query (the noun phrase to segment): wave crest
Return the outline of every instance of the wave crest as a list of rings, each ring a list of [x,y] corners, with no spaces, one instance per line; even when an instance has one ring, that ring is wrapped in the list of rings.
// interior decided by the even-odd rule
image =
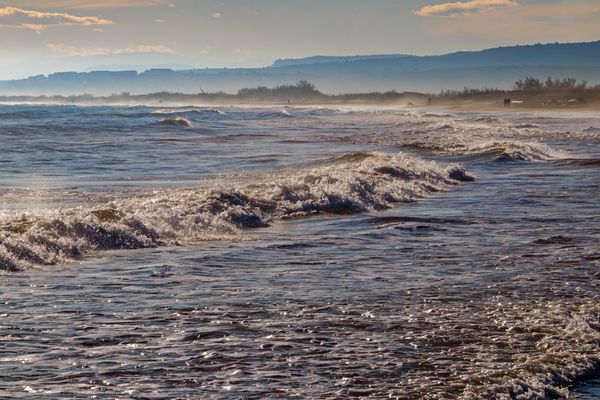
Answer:
[[[490,154],[494,156],[497,161],[545,161],[564,157],[564,155],[544,144],[533,142],[505,141],[491,141],[489,142],[477,143],[467,148],[467,154],[483,155]]]
[[[416,201],[453,184],[473,179],[458,165],[444,165],[407,156],[366,153],[339,159],[317,168],[276,175],[266,176],[259,182],[237,187],[215,187],[174,190],[158,195],[121,200],[96,208],[59,211],[43,216],[32,215],[7,221],[0,228],[0,269],[15,271],[37,265],[62,263],[99,250],[142,248],[218,239],[238,234],[241,230],[266,226],[274,221],[323,213],[345,214],[389,208],[399,203]]]
[[[441,139],[436,142],[420,142],[412,143],[411,146],[421,149],[432,151],[440,155],[461,156],[466,156],[485,159],[486,158],[493,158],[497,161],[546,161],[564,158],[567,155],[544,144],[535,142],[527,142],[507,140],[491,140],[475,141],[471,143],[445,143]]]
[[[283,110],[277,111],[267,112],[263,112],[259,113],[258,118],[260,119],[264,119],[285,118],[292,118],[294,117],[291,113],[284,109]]]
[[[222,115],[226,114],[222,111],[217,109],[211,108],[202,108],[189,107],[185,108],[181,108],[159,109],[152,111],[152,114],[166,115],[189,114],[207,114]]]
[[[177,126],[185,127],[189,128],[193,127],[191,121],[186,118],[182,117],[176,117],[174,118],[166,118],[161,120],[160,122],[162,125]]]

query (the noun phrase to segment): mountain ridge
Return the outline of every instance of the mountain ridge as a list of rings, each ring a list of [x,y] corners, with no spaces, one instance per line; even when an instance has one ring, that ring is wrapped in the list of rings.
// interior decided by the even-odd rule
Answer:
[[[280,59],[275,61],[271,67],[278,68],[312,65],[335,64],[350,62],[360,63],[379,62],[396,62],[400,63],[411,62],[425,63],[430,62],[440,63],[445,62],[456,62],[462,59],[471,61],[484,58],[488,60],[487,65],[499,66],[520,65],[600,65],[600,40],[590,42],[533,44],[495,47],[481,50],[465,51],[459,51],[436,55],[408,55],[404,54],[390,55],[323,56],[316,56],[294,59]],[[557,52],[562,53],[557,58]]]
[[[311,81],[324,91],[330,93],[345,93],[359,91],[385,91],[389,90],[438,92],[443,89],[461,89],[465,87],[487,87],[510,88],[517,79],[530,75],[544,79],[549,76],[560,78],[567,76],[600,84],[600,41],[575,43],[556,43],[495,47],[478,51],[461,51],[439,55],[417,56],[397,54],[387,55],[339,56],[315,56],[297,59],[277,60],[269,67],[255,68],[215,68],[180,70],[162,69],[152,69],[139,73],[135,71],[118,71],[66,72],[30,77],[25,79],[0,82],[0,95],[68,95],[88,93],[99,95],[126,92],[137,94],[166,91],[193,93],[208,91],[236,92],[242,88],[293,84],[301,80]]]

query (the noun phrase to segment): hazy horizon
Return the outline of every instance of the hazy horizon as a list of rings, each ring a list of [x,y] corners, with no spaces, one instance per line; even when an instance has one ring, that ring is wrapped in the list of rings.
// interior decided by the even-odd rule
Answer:
[[[34,0],[11,1],[0,0],[0,44],[4,56],[0,62],[0,80],[13,79],[62,71],[86,71],[96,68],[116,65],[145,67],[177,65],[196,68],[219,67],[264,67],[281,58],[299,58],[320,55],[398,54],[429,55],[532,43],[593,41],[600,39],[600,1],[528,0],[474,0],[455,2],[412,0],[402,1],[383,0],[368,2],[353,0],[304,1],[300,4],[292,1],[258,0],[245,1],[137,0],[120,1],[106,0]]]
[[[79,56],[75,59],[70,59],[72,68],[63,69],[57,68],[25,76],[4,79],[0,75],[0,80],[15,80],[29,78],[38,75],[43,75],[47,76],[59,72],[87,72],[110,71],[118,72],[132,70],[142,72],[152,69],[170,69],[174,70],[199,69],[249,69],[270,67],[278,61],[287,60],[300,60],[323,57],[366,57],[389,56],[415,56],[419,57],[440,56],[462,52],[476,52],[499,48],[526,46],[558,44],[574,44],[600,42],[600,37],[598,40],[582,42],[556,42],[534,43],[519,43],[500,45],[493,47],[486,47],[475,49],[456,49],[445,52],[426,54],[400,53],[349,53],[345,54],[337,53],[323,53],[289,57],[278,57],[260,65],[246,65],[242,66],[228,65],[222,65],[206,66],[196,65],[191,62],[187,64],[179,56],[172,60],[162,54],[158,59],[154,53],[138,53],[135,58],[131,58],[132,54],[122,55],[111,63],[101,56],[91,56],[85,57]],[[146,56],[150,61],[144,62]]]

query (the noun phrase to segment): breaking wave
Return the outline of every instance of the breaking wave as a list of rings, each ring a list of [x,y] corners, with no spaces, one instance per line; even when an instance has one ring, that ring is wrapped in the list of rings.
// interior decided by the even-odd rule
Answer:
[[[433,118],[452,118],[456,117],[452,114],[448,113],[439,113],[427,112],[422,115],[422,117]]]
[[[193,127],[191,121],[185,118],[181,117],[176,117],[174,118],[166,118],[161,120],[160,122],[162,125],[177,126],[185,127],[189,128]]]
[[[519,124],[514,126],[515,128],[520,129],[535,129],[539,128],[539,125],[531,123],[522,123],[524,124]]]
[[[483,117],[479,117],[472,120],[475,122],[482,123],[490,125],[502,125],[506,123],[507,122],[499,118],[489,116],[485,116]]]
[[[560,164],[574,166],[584,168],[593,168],[600,167],[600,158],[572,158],[568,159],[560,160]]]
[[[188,108],[179,108],[163,109],[159,109],[152,111],[152,114],[168,115],[185,114],[206,114],[225,115],[225,113],[217,109],[210,108],[206,109],[202,108],[186,107]]]
[[[283,174],[266,176],[252,183],[235,187],[205,187],[183,190],[173,190],[157,195],[120,200],[96,208],[63,210],[44,215],[26,215],[4,221],[0,226],[0,269],[11,271],[21,270],[36,265],[48,265],[62,263],[99,250],[146,248],[230,237],[244,229],[267,226],[274,221],[323,213],[345,214],[389,208],[398,203],[416,201],[453,184],[473,179],[458,165],[444,165],[404,155],[389,155],[378,153],[359,153],[340,158],[320,167]]]
[[[422,149],[433,151],[438,154],[456,156],[466,156],[485,159],[492,158],[498,161],[546,161],[564,158],[565,154],[554,149],[544,144],[533,142],[526,142],[506,140],[491,140],[487,141],[475,141],[471,143],[443,143],[443,141],[437,142],[412,143],[411,146]]]
[[[488,142],[478,143],[467,147],[465,154],[485,155],[489,154],[494,156],[497,161],[546,161],[563,157],[563,154],[543,144],[534,142],[500,141],[492,141]]]
[[[394,126],[394,129],[377,132],[370,131],[349,135],[343,139],[351,143],[404,146],[428,152],[434,155],[489,159],[500,161],[548,161],[570,157],[566,152],[557,150],[547,145],[542,141],[549,140],[584,139],[588,140],[593,139],[596,133],[589,130],[583,133],[546,131],[531,123],[516,125],[500,118],[489,116],[461,119],[454,117],[447,117],[443,114],[407,114],[381,117],[383,123]]]
[[[259,119],[263,119],[282,118],[292,118],[293,116],[291,113],[286,110],[279,110],[281,111],[271,112],[262,112],[258,115]]]
[[[583,128],[583,132],[588,133],[596,133],[600,132],[600,128],[595,127],[591,126],[584,129]]]

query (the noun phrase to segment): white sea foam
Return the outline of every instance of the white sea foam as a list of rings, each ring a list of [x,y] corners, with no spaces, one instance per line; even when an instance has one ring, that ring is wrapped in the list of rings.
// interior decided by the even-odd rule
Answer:
[[[284,109],[280,109],[282,110],[274,111],[269,111],[261,112],[257,114],[258,119],[263,119],[265,120],[281,118],[292,118],[295,116],[288,111]]]
[[[152,114],[168,115],[179,114],[207,114],[226,115],[223,111],[217,109],[211,108],[182,107],[184,108],[166,108],[153,110]]]
[[[569,386],[587,377],[597,374],[600,369],[600,308],[595,301],[567,304],[557,300],[518,316],[502,315],[502,310],[493,311],[494,317],[501,321],[512,320],[515,325],[501,328],[506,331],[504,346],[512,349],[512,362],[510,368],[502,371],[500,375],[491,370],[478,371],[477,375],[470,375],[474,382],[459,399],[464,400],[489,399],[495,400],[516,399],[527,400],[569,397]],[[525,351],[527,341],[536,341],[535,352]]]
[[[491,157],[498,160],[545,161],[570,157],[566,152],[557,150],[544,143],[539,139],[563,139],[574,135],[570,132],[545,132],[531,124],[517,128],[506,120],[491,116],[464,119],[460,119],[442,114],[418,113],[406,113],[388,114],[381,117],[386,124],[397,126],[397,131],[389,130],[361,135],[352,135],[347,138],[350,142],[363,144],[398,145],[407,146],[430,152],[438,155]]]
[[[90,209],[74,209],[41,215],[31,215],[5,221],[0,228],[0,270],[19,270],[33,265],[62,263],[97,250],[142,248],[221,238],[237,234],[243,229],[267,226],[273,221],[322,213],[352,213],[389,208],[400,202],[417,201],[452,184],[471,179],[460,166],[441,164],[403,155],[389,155],[378,153],[360,153],[345,156],[317,168],[261,177],[252,183],[235,187],[205,187],[183,190],[173,190],[147,197],[139,197],[116,201],[107,205]]]
[[[493,157],[499,161],[545,161],[559,159],[566,157],[566,153],[554,149],[542,143],[511,140],[484,140],[468,142],[452,142],[441,140],[436,142],[414,143],[413,145],[420,148],[432,150],[439,154],[452,155],[461,155],[485,157],[488,156]]]

